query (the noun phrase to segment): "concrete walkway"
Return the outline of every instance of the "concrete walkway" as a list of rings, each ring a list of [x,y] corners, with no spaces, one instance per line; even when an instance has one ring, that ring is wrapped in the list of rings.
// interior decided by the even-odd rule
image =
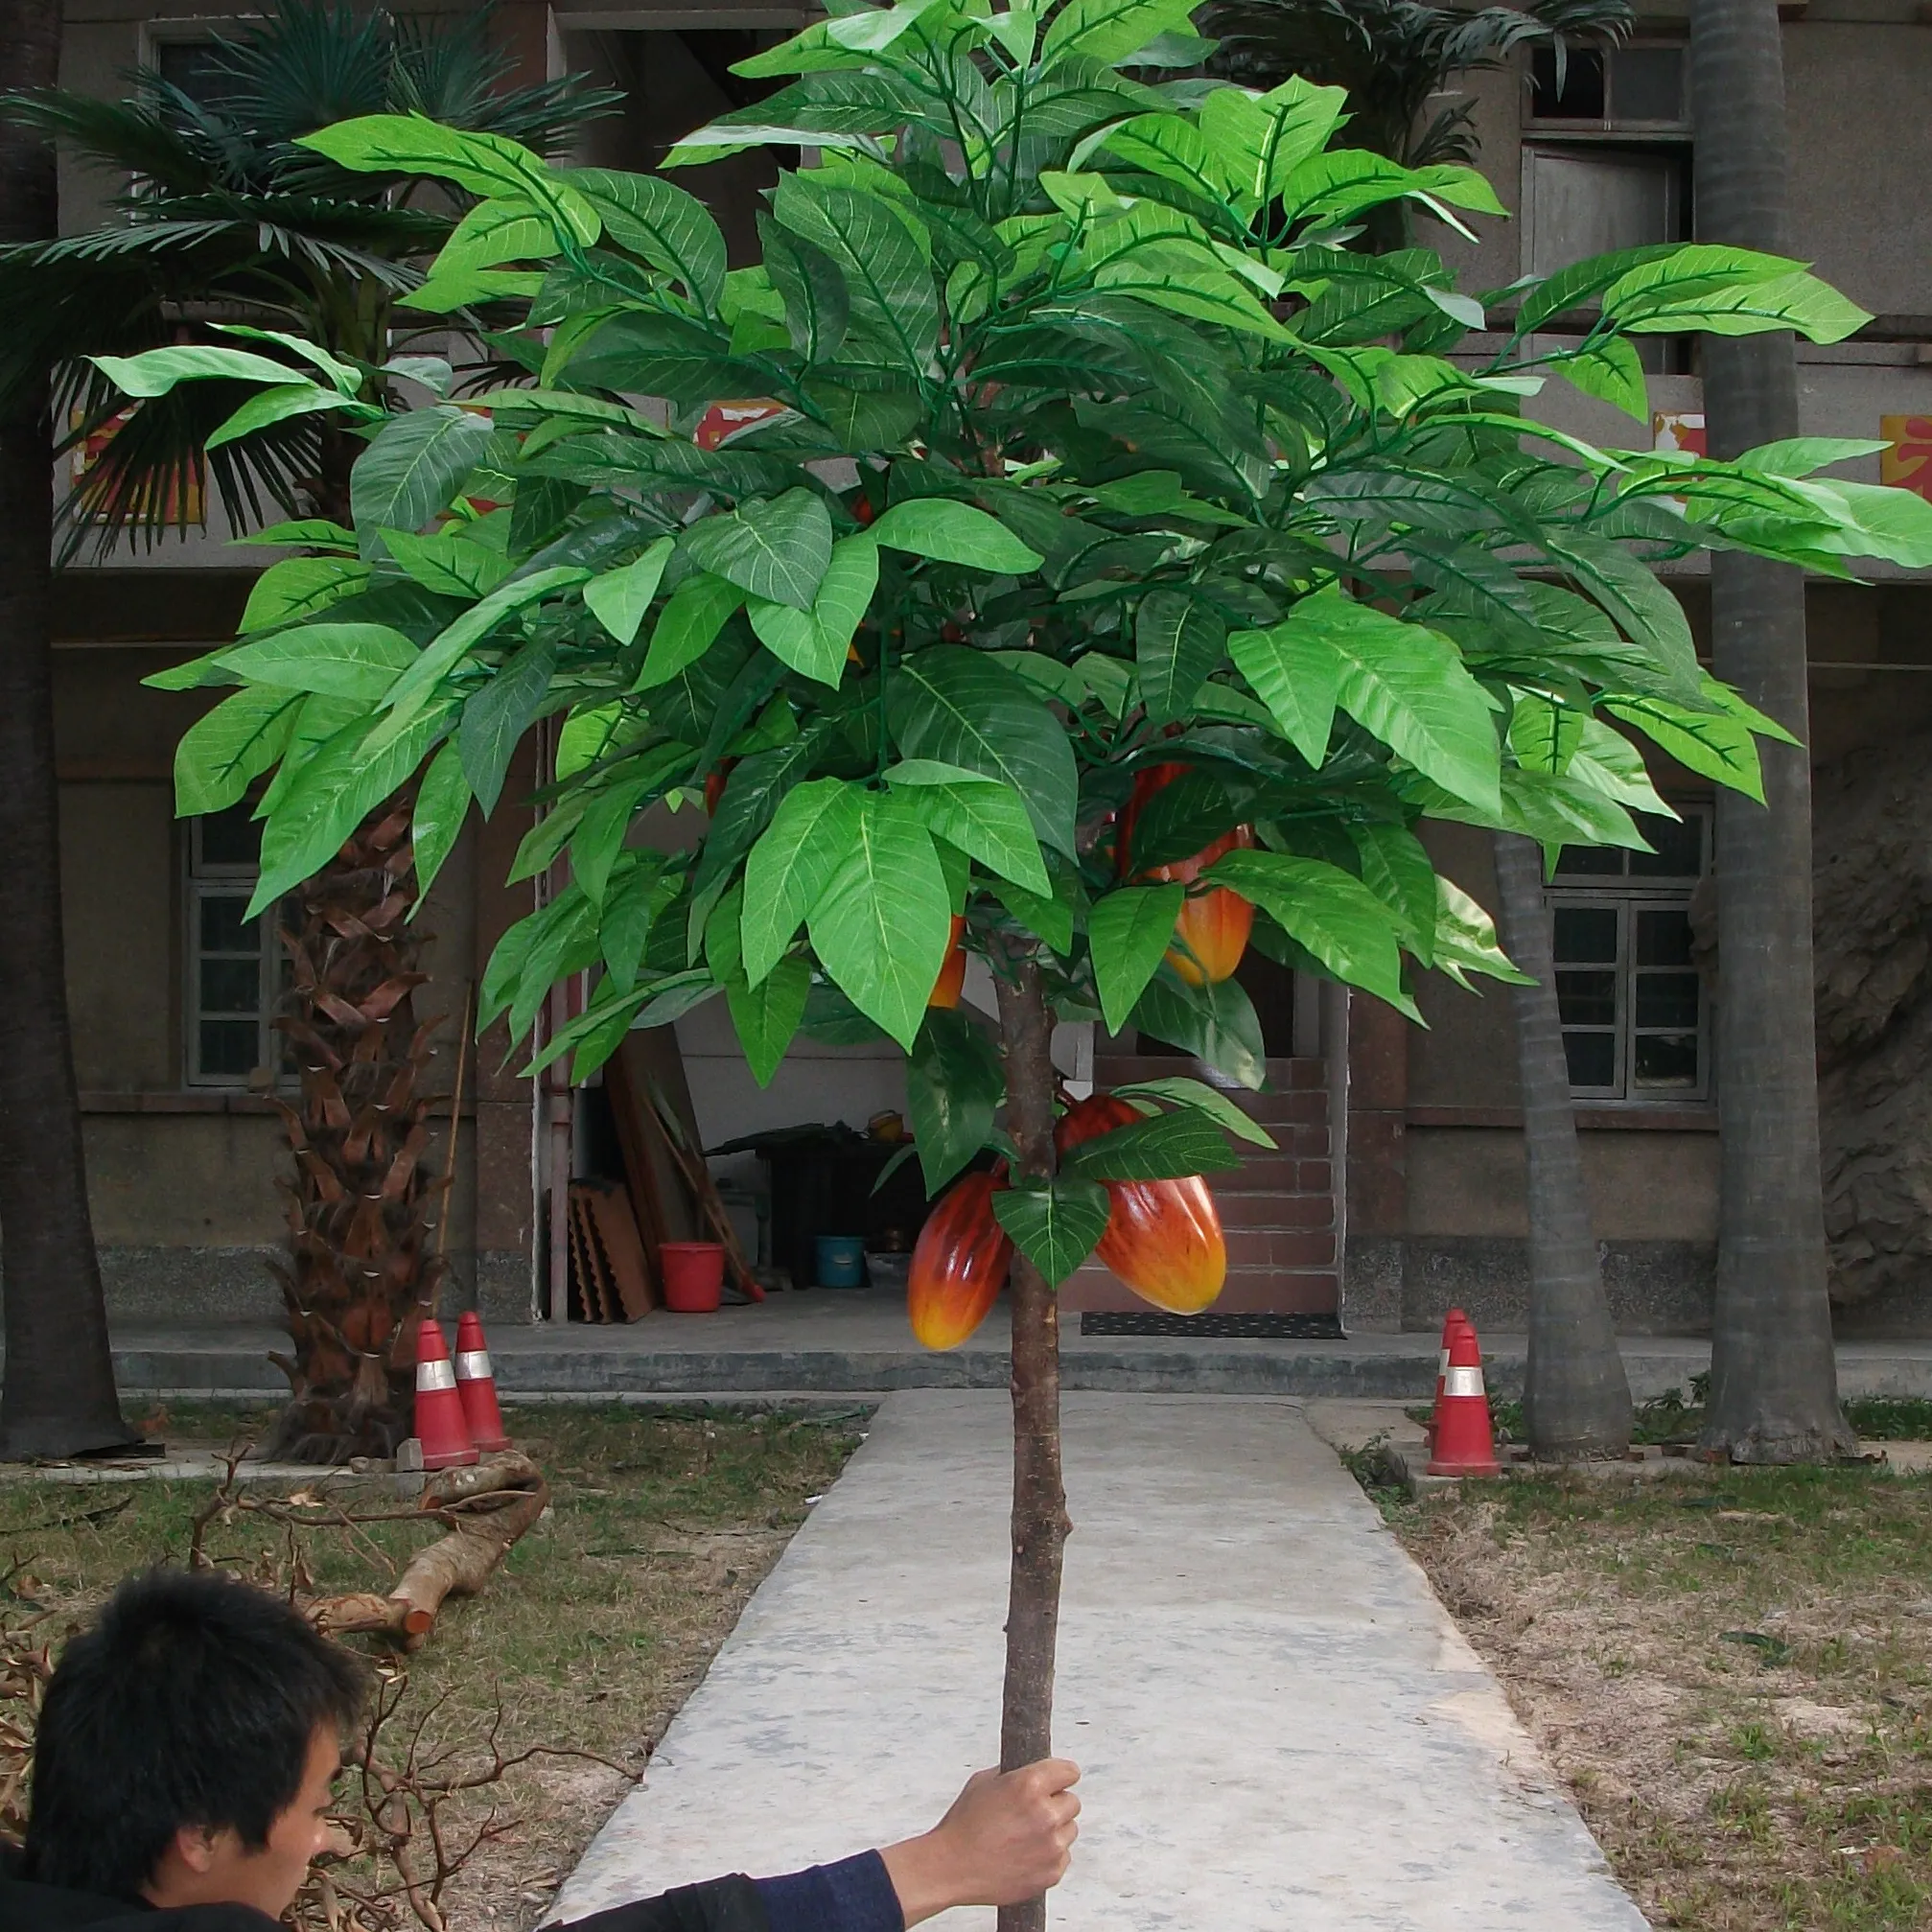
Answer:
[[[1638,1932],[1645,1927],[1481,1665],[1371,1506],[1292,1402],[1074,1392],[1065,1403],[1070,1509],[1056,1744],[1083,1763],[1085,1814],[1074,1873],[1056,1895],[1052,1922],[1063,1932]],[[888,1396],[865,1445],[782,1557],[661,1746],[648,1776],[595,1839],[553,1915],[564,1920],[719,1871],[777,1872],[912,1833],[935,1821],[965,1776],[996,1753],[1010,1448],[1007,1400],[988,1390],[919,1390]],[[985,1932],[992,1914],[960,1911],[937,1922]]]

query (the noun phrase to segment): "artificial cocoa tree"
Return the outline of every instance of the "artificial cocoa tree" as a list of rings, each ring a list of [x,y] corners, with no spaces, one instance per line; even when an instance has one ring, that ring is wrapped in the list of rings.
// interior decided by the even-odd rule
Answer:
[[[543,1049],[586,1075],[624,1037],[722,993],[754,1073],[767,1081],[796,1034],[890,1036],[908,1052],[908,1108],[933,1189],[992,1149],[1006,1168],[942,1218],[978,1256],[1013,1243],[1015,1471],[1004,1760],[1047,1748],[1062,1539],[1054,1291],[1152,1188],[1228,1163],[1224,1134],[1257,1131],[1217,1085],[1177,1077],[1109,1097],[1132,1117],[1057,1114],[1051,1023],[1100,1018],[1182,1046],[1234,1085],[1263,1082],[1263,1049],[1217,892],[1244,902],[1250,943],[1412,1010],[1403,959],[1458,977],[1509,971],[1486,917],[1430,863],[1414,825],[1444,817],[1561,843],[1641,843],[1630,810],[1662,811],[1631,733],[1725,782],[1752,782],[1762,718],[1699,670],[1683,613],[1645,560],[1720,543],[1781,554],[1928,554],[1931,519],[1807,473],[1862,447],[1812,441],[1722,461],[1594,450],[1521,413],[1550,373],[1640,412],[1646,405],[1631,333],[1787,328],[1835,338],[1861,314],[1793,264],[1734,249],[1637,250],[1586,263],[1524,291],[1504,354],[1474,353],[1486,315],[1430,251],[1351,252],[1358,217],[1401,199],[1444,221],[1501,210],[1476,174],[1334,149],[1342,92],[1292,81],[1265,94],[1167,73],[1199,64],[1183,0],[1078,0],[1047,10],[910,0],[841,12],[742,67],[791,83],[687,139],[667,166],[766,141],[821,151],[771,194],[760,265],[733,270],[704,206],[663,176],[548,167],[515,146],[397,117],[371,117],[311,137],[338,165],[438,174],[480,198],[439,257],[421,300],[529,299],[526,327],[494,339],[530,381],[420,410],[378,430],[355,471],[358,585],[183,674],[240,685],[204,729],[241,738],[268,711],[292,721],[238,755],[251,776],[272,768],[259,903],[271,902],[411,773],[421,772],[414,857],[426,887],[473,801],[493,809],[515,739],[538,716],[561,717],[552,806],[516,859],[516,878],[568,858],[571,882],[499,943],[479,1007],[524,1036],[558,978],[594,976],[585,1012]],[[955,941],[986,961],[998,992],[997,1033],[946,1005]],[[629,843],[633,823],[660,801],[698,810],[710,794],[704,837],[679,852]],[[691,431],[718,397],[769,398],[779,409],[710,450]],[[1534,348],[1539,320],[1593,305],[1602,321],[1564,352]],[[962,1293],[925,1332],[957,1339],[990,1297],[977,1275]]]

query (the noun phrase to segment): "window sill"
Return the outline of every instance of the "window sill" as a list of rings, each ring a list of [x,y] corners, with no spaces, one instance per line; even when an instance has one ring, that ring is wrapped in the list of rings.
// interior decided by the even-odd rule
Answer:
[[[82,1115],[140,1114],[185,1115],[194,1114],[236,1114],[271,1115],[275,1110],[269,1097],[244,1089],[203,1088],[143,1092],[82,1091],[79,1098]]]
[[[1641,1104],[1618,1106],[1592,1106],[1585,1104],[1573,1109],[1577,1128],[1587,1130],[1631,1130],[1717,1132],[1719,1124],[1717,1107],[1708,1105],[1674,1106]],[[1501,1128],[1521,1129],[1525,1121],[1520,1107],[1487,1107],[1422,1105],[1407,1107],[1405,1116],[1408,1126],[1433,1128]]]

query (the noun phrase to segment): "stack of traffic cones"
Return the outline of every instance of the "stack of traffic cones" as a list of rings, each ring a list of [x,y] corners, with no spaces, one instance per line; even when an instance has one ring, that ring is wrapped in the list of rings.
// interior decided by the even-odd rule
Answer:
[[[1460,1307],[1453,1307],[1445,1317],[1439,1345],[1438,1373],[1432,1398],[1432,1411],[1426,1432],[1430,1448],[1433,1451],[1436,1418],[1439,1412],[1449,1366],[1452,1339],[1457,1328],[1468,1325],[1468,1318]]]
[[[1501,1472],[1495,1454],[1493,1426],[1483,1377],[1479,1345],[1473,1323],[1455,1310],[1445,1327],[1446,1360],[1442,1371],[1431,1434],[1432,1455],[1426,1469],[1431,1476],[1498,1476]]]
[[[428,1315],[421,1320],[417,1334],[414,1429],[421,1447],[421,1467],[431,1471],[477,1463],[480,1450],[499,1450],[510,1446],[502,1425],[480,1321],[474,1313],[464,1313],[458,1325],[458,1356],[453,1364],[441,1324]]]

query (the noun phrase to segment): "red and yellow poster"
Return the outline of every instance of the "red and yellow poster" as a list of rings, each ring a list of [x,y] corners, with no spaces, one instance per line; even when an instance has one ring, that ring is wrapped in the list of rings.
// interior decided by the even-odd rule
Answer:
[[[1887,414],[1880,417],[1880,435],[1892,445],[1880,454],[1880,480],[1884,484],[1907,489],[1932,501],[1932,415]]]

